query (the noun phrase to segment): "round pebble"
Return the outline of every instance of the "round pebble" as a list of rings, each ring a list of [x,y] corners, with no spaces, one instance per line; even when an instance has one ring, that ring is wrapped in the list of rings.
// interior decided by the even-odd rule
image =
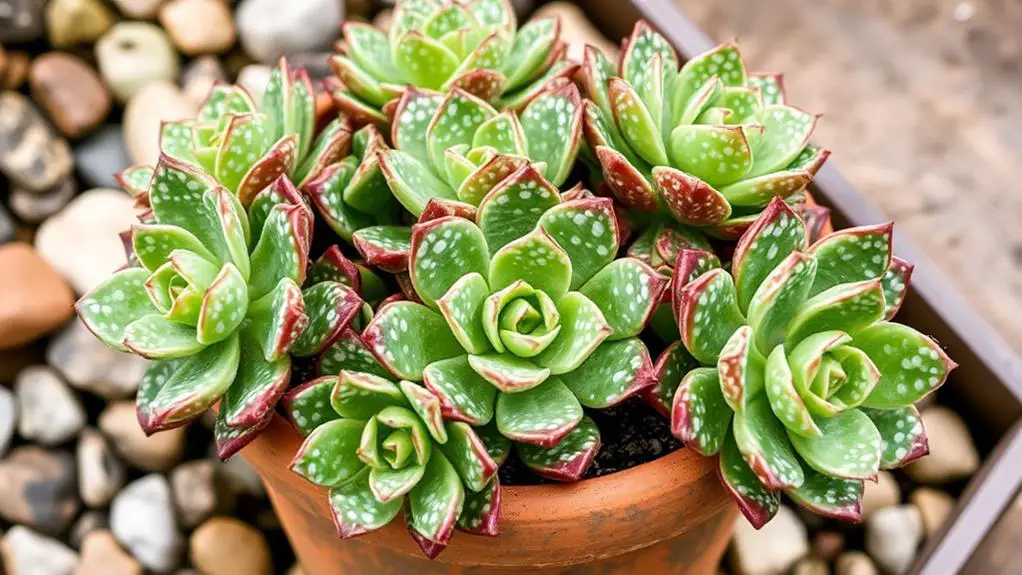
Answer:
[[[111,441],[116,451],[131,464],[146,471],[165,471],[170,469],[180,458],[184,448],[185,428],[177,428],[146,436],[138,422],[134,402],[122,401],[109,404],[99,416],[99,428]]]
[[[73,321],[55,337],[51,341],[46,351],[46,362],[56,368],[72,386],[77,389],[89,392],[107,400],[124,398],[134,395],[148,365],[147,360],[135,355],[120,352],[108,347],[99,340],[79,321]]]
[[[176,47],[185,55],[214,54],[221,53],[227,50],[234,44],[236,36],[235,27],[228,5],[221,0],[171,0],[160,9],[159,19]]]
[[[162,573],[174,569],[180,562],[184,540],[175,522],[169,486],[165,478],[157,474],[151,474],[132,482],[114,497],[110,513],[110,527],[117,540],[146,568]]]
[[[212,518],[199,527],[192,535],[189,542],[190,556],[193,563],[204,575],[232,575],[243,572],[247,575],[269,575],[273,572],[270,551],[265,538],[260,531],[235,518]]]
[[[75,485],[75,470],[73,457],[65,451],[48,451],[36,446],[27,445],[13,449],[0,463],[0,517],[14,523],[25,525],[49,534],[56,534],[64,531],[75,517],[79,507]]]
[[[105,437],[96,430],[86,429],[80,436],[76,451],[77,461],[79,492],[84,503],[91,507],[101,507],[107,505],[124,483],[126,475],[125,466],[113,452]]]
[[[236,10],[236,21],[241,42],[247,53],[263,63],[271,64],[282,55],[329,48],[331,42],[339,36],[340,30],[339,24],[344,16],[343,0],[309,0],[302,2],[280,2],[276,0],[243,0]]]
[[[21,221],[32,224],[37,224],[63,209],[70,201],[78,190],[74,178],[68,178],[52,189],[42,192],[36,192],[16,187],[11,190],[9,198],[10,209]]]
[[[30,244],[14,242],[0,246],[0,269],[5,270],[0,276],[0,349],[20,347],[58,328],[68,320],[73,312],[74,295],[65,281],[41,255]]]
[[[163,121],[174,121],[191,118],[196,110],[196,105],[173,83],[166,81],[160,81],[149,84],[132,97],[126,107],[123,120],[123,139],[133,164],[142,164],[155,165],[159,159],[160,149],[159,145],[161,125]]]
[[[18,401],[19,421],[18,432],[23,437],[45,446],[55,446],[71,439],[85,426],[86,414],[79,400],[53,369],[43,366],[34,366],[22,370],[15,381],[14,390]]]
[[[58,185],[70,175],[72,170],[72,160],[70,150],[66,141],[54,133],[47,122],[29,99],[17,92],[5,91],[0,96],[0,171],[17,186],[33,191],[46,191]]]
[[[50,0],[46,8],[47,33],[51,44],[56,47],[68,47],[80,44],[90,44],[96,41],[116,23],[116,18],[101,0]]]
[[[99,125],[109,114],[111,107],[110,95],[96,71],[85,61],[71,54],[52,52],[38,57],[33,61],[29,73],[29,84],[33,99],[42,106],[59,130],[68,138],[77,138]]]
[[[178,57],[166,33],[160,27],[144,22],[120,22],[110,29],[96,44],[96,54],[99,68],[104,79],[117,99],[124,103],[146,86],[157,81],[174,81],[178,74]]]

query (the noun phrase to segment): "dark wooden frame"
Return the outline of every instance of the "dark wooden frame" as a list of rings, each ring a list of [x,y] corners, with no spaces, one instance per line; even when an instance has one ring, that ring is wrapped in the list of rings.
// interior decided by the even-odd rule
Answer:
[[[940,393],[941,401],[953,404],[969,423],[981,449],[987,452],[983,465],[964,490],[952,517],[938,534],[930,538],[912,569],[913,573],[956,573],[963,567],[1019,491],[1022,482],[1022,360],[992,328],[966,302],[935,265],[902,234],[895,232],[895,252],[915,265],[910,294],[897,318],[938,339],[959,366]],[[626,36],[639,18],[645,18],[670,40],[684,60],[712,47],[716,44],[690,20],[672,0],[577,0],[591,20],[613,41]],[[818,174],[813,186],[814,198],[833,210],[834,224],[839,227],[875,224],[887,220],[880,210],[850,184],[831,159]]]

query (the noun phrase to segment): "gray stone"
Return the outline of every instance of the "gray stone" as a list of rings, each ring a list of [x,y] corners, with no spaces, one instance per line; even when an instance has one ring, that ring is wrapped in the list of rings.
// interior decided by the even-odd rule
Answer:
[[[0,517],[8,521],[25,525],[49,534],[61,533],[69,526],[79,508],[75,486],[75,469],[73,457],[65,451],[47,451],[35,446],[26,445],[13,449],[6,458],[0,461]]]
[[[255,497],[266,497],[264,485],[258,473],[246,460],[240,457],[233,457],[225,462],[221,462],[214,453],[209,457],[218,464],[218,468],[228,487],[237,493],[241,493]]]
[[[9,212],[4,208],[3,204],[0,204],[0,245],[11,241],[15,239],[15,229],[14,222]]]
[[[979,468],[980,458],[967,426],[960,416],[952,410],[943,406],[933,406],[923,410],[921,415],[923,427],[927,435],[930,451],[928,455],[919,459],[905,468],[906,474],[917,482],[928,484],[942,484],[971,476]]]
[[[272,64],[279,56],[294,53],[327,49],[340,32],[338,24],[344,17],[343,0],[308,0],[304,2],[280,2],[276,0],[243,0],[236,10],[236,21],[241,44],[249,55],[263,63]]]
[[[0,542],[0,552],[7,575],[72,575],[78,560],[78,554],[61,542],[39,534],[25,527],[18,525],[10,529]]]
[[[85,425],[86,415],[80,401],[54,370],[44,366],[32,366],[21,371],[15,380],[14,389],[18,402],[19,418],[19,434],[23,437],[45,446],[53,446],[58,445],[74,437]]]
[[[212,515],[218,506],[218,497],[216,481],[216,471],[214,462],[207,460],[198,460],[185,463],[174,469],[170,475],[170,482],[174,501],[182,526],[188,528],[197,526]]]
[[[923,521],[918,509],[913,505],[900,505],[879,510],[866,522],[865,537],[865,549],[885,572],[895,574],[905,573],[912,563],[923,534]]]
[[[173,81],[177,78],[179,69],[178,56],[165,32],[154,24],[143,22],[120,22],[111,28],[96,44],[96,54],[98,66],[103,77],[114,96],[122,102],[126,102],[148,84],[158,81]]]
[[[107,347],[101,342],[79,321],[73,321],[50,342],[46,352],[46,361],[61,372],[65,379],[75,388],[93,393],[105,399],[118,399],[133,396],[149,362],[137,356],[117,351]]]
[[[61,210],[67,205],[77,192],[77,185],[74,178],[69,177],[52,189],[42,192],[35,192],[22,188],[12,188],[9,199],[10,209],[21,221],[31,224],[38,224]]]
[[[70,150],[66,141],[52,130],[47,122],[29,99],[17,92],[5,91],[0,96],[0,171],[17,186],[33,191],[45,191],[56,186],[71,174],[72,162]]]
[[[774,518],[759,530],[754,529],[748,522],[741,519],[736,523],[732,540],[733,558],[736,572],[740,575],[772,575],[785,572],[810,551],[806,528],[790,508],[781,506]]]
[[[12,392],[6,387],[0,385],[0,458],[2,458],[7,451],[17,423],[17,413],[16,404]]]
[[[132,482],[114,498],[111,508],[110,523],[111,529],[118,540],[135,558],[147,568],[159,572],[170,572],[180,563],[185,541],[176,524],[169,485],[163,475],[151,474]]]
[[[39,38],[43,35],[45,30],[44,8],[45,0],[0,0],[0,43],[18,43],[31,41]]]
[[[74,152],[77,170],[87,186],[94,187],[118,188],[119,184],[114,175],[132,164],[131,160],[124,142],[121,125],[105,125],[75,147]]]
[[[83,502],[89,507],[101,507],[107,505],[124,483],[126,475],[125,466],[114,453],[104,436],[96,430],[89,428],[81,434],[77,447],[78,489]]]

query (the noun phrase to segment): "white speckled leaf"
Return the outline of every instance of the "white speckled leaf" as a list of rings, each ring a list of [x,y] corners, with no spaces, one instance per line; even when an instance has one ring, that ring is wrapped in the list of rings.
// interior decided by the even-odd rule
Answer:
[[[400,381],[399,387],[407,401],[424,425],[432,437],[439,445],[448,441],[447,431],[444,425],[440,401],[434,394],[421,385],[406,381]]]
[[[755,74],[748,76],[747,83],[750,88],[754,88],[760,90],[765,105],[777,105],[784,104],[785,98],[782,75],[780,74]]]
[[[144,316],[159,313],[149,298],[144,286],[149,274],[146,270],[139,268],[129,268],[115,273],[79,300],[76,304],[76,310],[82,321],[91,332],[108,346],[124,351],[125,327]]]
[[[399,498],[383,504],[377,500],[369,486],[370,468],[366,467],[349,481],[338,487],[330,488],[329,501],[340,538],[348,538],[381,528],[389,523],[397,516],[401,509],[403,500]]]
[[[151,359],[169,359],[190,356],[201,350],[204,346],[196,340],[195,326],[174,322],[160,315],[151,314],[143,316],[127,325],[124,330],[123,346],[135,354]]]
[[[404,226],[389,226],[373,226],[360,229],[354,233],[352,237],[354,245],[365,260],[366,264],[392,273],[396,273],[407,270],[411,244],[411,228]]]
[[[660,133],[659,125],[634,88],[620,78],[611,78],[609,84],[609,96],[616,123],[628,145],[646,161],[653,165],[667,165],[669,162],[663,138]]]
[[[491,349],[483,325],[483,308],[490,291],[483,276],[476,272],[461,276],[436,303],[446,320],[452,332],[467,352],[474,354],[481,354]]]
[[[699,363],[688,352],[681,341],[673,341],[661,354],[657,359],[654,368],[654,378],[655,384],[642,390],[640,394],[644,400],[666,418],[671,418],[672,406],[677,389],[685,375],[694,368],[699,367]]]
[[[861,411],[869,417],[880,433],[883,451],[881,456],[880,469],[888,470],[901,467],[929,453],[928,441],[918,409],[914,405],[901,408],[891,409],[879,409],[861,408]]]
[[[468,492],[477,492],[483,490],[495,477],[498,467],[489,455],[485,445],[479,438],[471,426],[463,422],[447,422],[446,427],[447,442],[437,446],[446,456],[456,470]]]
[[[530,102],[521,115],[521,123],[528,142],[528,156],[534,162],[542,162],[546,164],[545,177],[557,187],[564,183],[573,167],[581,144],[582,108],[581,98],[576,85],[569,82],[560,88],[541,94]]]
[[[291,353],[298,356],[313,356],[324,352],[352,322],[362,308],[363,301],[354,290],[338,282],[320,282],[303,291],[303,297],[306,313],[310,319],[309,323],[293,346]]]
[[[501,434],[514,441],[539,445],[545,447],[552,447],[578,425],[583,416],[583,410],[577,399],[559,378],[553,377],[538,386],[519,393],[502,393],[497,398],[495,419]]]
[[[669,141],[669,154],[674,166],[689,174],[697,177],[714,187],[726,186],[746,177],[753,164],[753,151],[742,127],[694,124],[677,126],[671,133]]]
[[[796,436],[785,433],[785,428],[777,421],[765,397],[761,396],[749,403],[743,413],[736,413],[733,422],[733,434],[739,449],[748,465],[767,489],[776,490],[795,488],[803,483],[804,477],[799,460],[791,448]],[[793,439],[789,443],[789,435]]]
[[[596,409],[610,407],[623,401],[654,383],[653,365],[645,344],[636,337],[626,339],[601,343],[577,369],[561,374],[560,378],[576,397],[583,406]]]
[[[342,417],[331,408],[330,397],[337,380],[337,376],[323,376],[307,382],[287,392],[282,401],[285,411],[301,435],[307,436],[315,429],[326,422],[336,420]]]
[[[704,364],[716,364],[720,352],[734,332],[746,322],[738,306],[734,284],[730,274],[719,268],[707,272],[675,293],[674,307],[682,341],[691,354]]]
[[[150,271],[154,271],[166,262],[171,252],[177,249],[183,249],[197,254],[213,263],[218,262],[217,257],[210,252],[195,236],[185,229],[177,226],[154,224],[140,224],[132,227],[132,238],[133,250],[142,265]]]
[[[534,78],[545,61],[560,33],[560,20],[555,18],[544,18],[530,21],[520,28],[508,53],[504,64],[503,71],[508,78],[507,91],[512,91],[524,85]]]
[[[382,377],[390,377],[389,372],[380,364],[355,331],[349,329],[344,331],[338,339],[319,356],[319,372],[326,375],[337,375],[343,370],[367,373]]]
[[[469,355],[468,360],[469,365],[478,375],[498,389],[506,393],[518,393],[535,387],[543,383],[550,375],[550,370],[539,366],[527,359],[517,357],[511,354],[498,354],[492,353],[484,355]]]
[[[428,37],[418,32],[413,31],[404,34],[397,39],[396,43],[392,42],[395,66],[400,69],[410,82],[416,86],[436,90],[440,89],[456,70],[460,61],[456,54],[439,42]]]
[[[363,339],[380,362],[399,378],[421,382],[424,368],[435,361],[463,355],[465,351],[451,332],[442,315],[423,305],[411,302],[394,302],[382,307],[363,332]]]
[[[788,364],[784,345],[776,347],[770,354],[766,362],[764,382],[767,397],[774,415],[791,432],[808,436],[819,436],[821,433],[805,403],[794,386],[792,372]]]
[[[654,271],[651,267],[635,258],[622,258],[612,262],[598,272],[580,288],[579,292],[585,295],[599,307],[612,332],[608,339],[612,341],[625,339],[638,335],[646,326],[667,285],[666,279]]]
[[[844,229],[826,236],[809,248],[809,252],[817,256],[818,270],[810,295],[814,295],[839,284],[882,278],[891,262],[892,252],[891,248],[893,225],[885,224]]]
[[[328,487],[338,486],[353,478],[366,466],[355,454],[366,422],[352,419],[338,419],[322,423],[307,437],[295,456],[290,466],[291,470],[313,483]]]
[[[499,479],[494,479],[483,489],[477,492],[467,491],[462,511],[456,526],[458,530],[477,535],[496,536],[499,531],[499,523],[501,499],[501,487]]]
[[[942,385],[950,372],[957,366],[935,341],[910,327],[895,323],[881,322],[854,335],[852,345],[866,353],[882,375],[876,386],[862,405],[875,408],[892,408],[908,406],[929,394]]]
[[[266,116],[250,114],[249,115],[233,116],[228,124],[216,156],[214,174],[220,184],[232,191],[236,191],[249,169],[270,147],[276,139],[270,132],[270,124]]]
[[[487,424],[493,417],[496,388],[476,373],[469,364],[469,356],[463,356],[431,363],[424,371],[424,385],[440,399],[443,414],[446,419],[461,421],[478,426]]]
[[[876,427],[867,416],[860,411],[853,409],[842,412],[834,417],[817,419],[817,423],[822,433],[821,437],[812,438],[789,433],[791,444],[808,465],[819,472],[832,476],[848,479],[873,479],[878,472],[882,451],[882,439]]]
[[[409,494],[410,521],[407,526],[423,537],[435,543],[446,543],[452,532],[456,521],[461,512],[465,496],[465,490],[455,469],[448,459],[441,453],[434,451],[422,478]]]
[[[850,522],[861,522],[861,500],[863,492],[863,482],[859,480],[850,480],[833,477],[819,473],[804,467],[805,481],[799,488],[788,490],[784,492],[795,502],[816,514],[822,516]]]
[[[524,236],[533,230],[545,212],[561,202],[559,191],[530,165],[526,165],[506,178],[490,190],[479,205],[477,221],[485,236],[487,245],[492,253],[511,242]]]
[[[342,371],[337,379],[330,396],[330,404],[335,412],[342,417],[359,420],[368,420],[385,408],[391,406],[406,407],[408,402],[398,385],[386,379],[367,373]]]
[[[489,261],[487,243],[481,229],[469,221],[454,215],[414,225],[411,239],[409,271],[417,295],[428,305],[437,308],[437,303],[460,278],[473,272],[483,274],[487,272]]]
[[[676,54],[668,41],[651,27],[648,22],[639,20],[628,39],[628,43],[621,61],[621,76],[628,82],[635,84],[642,71],[655,55],[659,54],[666,66],[677,67],[678,61]]]
[[[749,324],[754,331],[756,344],[760,350],[772,350],[775,346],[784,342],[788,327],[796,313],[801,309],[814,280],[817,264],[813,255],[795,251],[790,254],[770,272],[757,289],[750,303],[746,314]]]
[[[886,309],[883,287],[879,279],[837,285],[807,300],[797,311],[787,329],[786,344],[795,345],[812,334],[822,331],[835,330],[853,334],[883,319]]]
[[[570,292],[557,302],[557,309],[560,315],[561,329],[560,333],[550,346],[535,358],[536,364],[549,368],[551,373],[555,375],[569,372],[579,367],[599,345],[610,336],[611,329],[597,305],[580,292]]]
[[[301,290],[291,278],[282,278],[274,289],[261,298],[250,303],[248,308],[246,330],[259,340],[263,350],[266,361],[273,361],[287,354],[308,322],[308,317],[305,313]]]
[[[754,528],[759,529],[769,521],[777,512],[780,506],[780,495],[776,492],[767,490],[745,460],[739,450],[733,434],[729,432],[725,436],[719,457],[720,475],[724,486],[745,517]]]
[[[217,401],[234,381],[238,368],[240,352],[238,337],[234,335],[226,340],[206,347],[186,360],[164,383],[148,405],[149,423],[154,428],[168,428],[195,418]]]
[[[302,206],[280,204],[271,209],[258,242],[252,252],[250,260],[253,273],[249,281],[249,295],[252,300],[262,297],[277,285],[282,278],[290,278],[300,285],[304,282],[308,253],[309,238],[305,236],[309,231],[309,215]]]
[[[478,128],[497,113],[488,103],[460,89],[456,88],[447,95],[427,127],[426,136],[427,151],[433,167],[444,166],[444,151],[455,146],[472,144],[475,133]]]
[[[525,282],[534,288],[543,291],[556,302],[567,293],[572,276],[571,263],[563,249],[541,229],[536,229],[525,236],[509,243],[497,250],[489,264],[489,287],[494,291],[502,289],[520,280]]]
[[[403,206],[415,216],[419,216],[429,199],[433,197],[439,197],[454,200],[458,199],[456,192],[446,183],[440,179],[424,164],[408,153],[401,150],[389,150],[380,154],[380,167],[393,194]]]
[[[885,309],[885,319],[889,321],[895,317],[903,302],[907,292],[914,266],[898,257],[894,256],[882,279],[882,283],[884,291]]]
[[[217,186],[217,182],[204,172],[195,167],[163,155],[155,169],[149,193],[149,200],[157,223],[178,226],[194,234],[203,245],[220,258],[224,258],[227,254],[219,224],[215,215],[207,209],[203,201],[203,195]]]
[[[197,342],[207,345],[224,340],[237,330],[245,318],[248,305],[248,288],[243,276],[233,264],[227,263],[221,269],[217,276],[205,291],[195,331]]]
[[[425,465],[410,465],[400,469],[382,468],[372,468],[369,477],[369,485],[376,499],[381,502],[387,503],[396,499],[400,501],[421,479],[425,470]]]
[[[543,213],[538,224],[567,254],[572,265],[572,277],[568,289],[577,289],[613,260],[619,249],[618,227],[613,208],[613,202],[608,198],[592,198],[569,201],[554,206]]]
[[[430,122],[443,101],[443,95],[423,92],[412,88],[405,91],[397,107],[391,133],[392,140],[396,148],[410,155],[416,159],[424,166],[429,166],[431,161],[427,150],[426,133]]]
[[[775,198],[740,239],[735,249],[732,266],[740,308],[747,311],[750,302],[760,285],[773,269],[793,251],[804,251],[807,246],[806,230],[803,222],[785,202]]]
[[[240,335],[240,353],[238,370],[234,379],[221,401],[219,410],[227,425],[233,427],[247,427],[256,425],[272,414],[278,400],[290,384],[291,360],[288,355],[271,362],[266,361],[258,342],[244,331]]]
[[[571,482],[580,480],[591,465],[601,445],[601,439],[599,429],[591,418],[584,416],[577,426],[553,447],[542,447],[534,444],[520,443],[515,446],[520,460],[531,470],[542,477],[558,481]]]
[[[688,372],[681,381],[674,396],[671,414],[672,433],[692,449],[705,456],[710,456],[719,452],[729,430],[733,413],[724,398],[716,371],[712,368],[697,368]]]
[[[758,176],[782,169],[791,163],[806,146],[816,124],[816,116],[790,106],[774,105],[765,108],[759,116],[759,120],[765,130],[754,150],[754,162],[747,177]]]

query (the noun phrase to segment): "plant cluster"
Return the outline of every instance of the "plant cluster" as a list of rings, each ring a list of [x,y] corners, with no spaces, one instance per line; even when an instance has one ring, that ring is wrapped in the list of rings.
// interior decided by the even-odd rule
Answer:
[[[719,458],[721,480],[750,521],[759,528],[777,511],[781,493],[821,514],[857,521],[863,481],[926,454],[928,445],[914,403],[941,385],[955,365],[932,339],[892,320],[906,293],[912,267],[892,254],[890,224],[831,232],[826,210],[808,202],[804,191],[828,153],[808,143],[817,118],[785,103],[780,76],[747,74],[736,45],[726,44],[682,64],[665,39],[641,22],[626,43],[618,66],[592,47],[581,66],[565,60],[557,20],[532,21],[519,28],[506,0],[399,0],[390,32],[349,23],[332,64],[338,77],[324,85],[340,114],[321,107],[305,72],[280,63],[258,103],[241,87],[217,85],[195,119],[163,125],[159,164],[131,168],[119,176],[140,207],[140,220],[127,237],[129,264],[77,304],[82,321],[107,345],[154,360],[138,391],[138,419],[149,433],[183,424],[215,406],[218,451],[226,459],[256,437],[274,415],[278,401],[304,440],[291,469],[324,488],[341,538],[388,526],[399,514],[423,553],[432,559],[447,546],[455,529],[491,537],[499,532],[501,488],[497,470],[513,453],[522,466],[549,480],[576,481],[585,477],[601,444],[600,430],[587,414],[638,395],[670,419],[672,430],[691,450]],[[313,358],[314,372],[291,368],[296,358]],[[647,344],[667,348],[653,361]],[[335,235],[342,244],[319,247]]]

